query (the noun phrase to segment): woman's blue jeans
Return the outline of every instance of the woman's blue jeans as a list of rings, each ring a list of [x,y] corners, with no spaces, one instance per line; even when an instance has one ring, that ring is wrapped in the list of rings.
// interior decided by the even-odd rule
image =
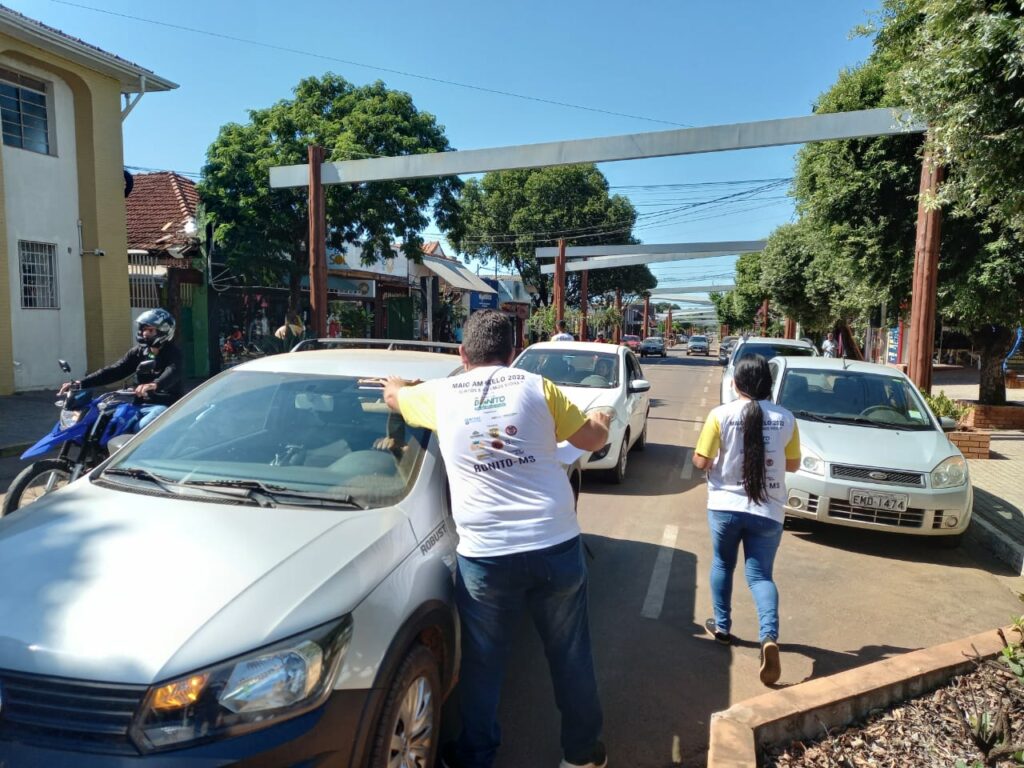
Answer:
[[[601,735],[603,717],[599,701],[592,655],[587,604],[587,576],[581,537],[545,549],[490,558],[457,557],[456,600],[461,622],[462,657],[460,675],[460,710],[462,729],[457,746],[457,763],[465,768],[491,768],[500,742],[497,711],[509,648],[524,609],[528,610],[545,648],[557,704],[561,714],[561,744],[566,757],[591,755]]]
[[[772,578],[774,561],[783,534],[783,525],[769,518],[742,512],[709,510],[708,515],[713,551],[710,579],[715,622],[719,631],[728,633],[731,628],[731,605],[733,573],[737,563],[739,548],[743,544],[746,579],[754,599],[759,619],[761,642],[768,638],[777,639],[779,635],[778,590]]]

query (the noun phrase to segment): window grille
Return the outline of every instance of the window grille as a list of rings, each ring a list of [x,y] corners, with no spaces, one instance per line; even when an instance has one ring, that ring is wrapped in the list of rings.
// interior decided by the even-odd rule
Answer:
[[[56,251],[56,245],[51,243],[19,241],[19,252],[21,283],[22,309],[59,309]]]
[[[14,147],[50,155],[49,126],[46,87],[44,82],[0,68],[0,128],[3,144]]]
[[[133,308],[154,308],[159,306],[159,277],[157,273],[157,260],[155,256],[145,253],[128,253],[129,273],[130,303]]]

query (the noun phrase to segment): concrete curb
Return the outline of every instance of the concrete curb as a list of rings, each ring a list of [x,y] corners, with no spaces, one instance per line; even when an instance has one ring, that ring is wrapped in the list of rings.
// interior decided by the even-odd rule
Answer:
[[[991,553],[1001,562],[1013,569],[1014,573],[1024,576],[1024,546],[1012,540],[1009,535],[975,513],[972,517],[968,535]]]
[[[23,443],[19,444],[13,444],[0,446],[0,458],[5,458],[15,456],[19,456],[26,450],[31,447],[34,443]]]
[[[795,740],[817,738],[829,729],[842,727],[872,710],[917,696],[940,685],[953,676],[967,670],[972,665],[966,655],[988,658],[999,654],[1004,644],[994,629],[959,640],[905,654],[752,698],[712,715],[707,768],[747,768],[758,765],[758,753],[763,746]],[[1010,638],[1012,630],[1004,627],[1004,633]]]

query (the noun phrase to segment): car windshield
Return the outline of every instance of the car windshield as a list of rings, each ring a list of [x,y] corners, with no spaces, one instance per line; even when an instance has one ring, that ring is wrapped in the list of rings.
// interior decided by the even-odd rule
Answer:
[[[846,370],[789,369],[784,376],[778,402],[799,418],[861,425],[912,430],[930,430],[934,428],[926,407],[907,380],[902,377]]]
[[[112,482],[127,483],[126,477],[158,480],[165,491],[225,493],[225,487],[258,489],[271,499],[316,500],[366,508],[388,506],[402,498],[415,480],[429,435],[428,431],[407,426],[402,418],[388,410],[379,384],[363,383],[355,377],[239,371],[214,379],[172,409],[117,454],[103,474]]]
[[[559,385],[575,387],[600,388],[608,389],[618,387],[619,383],[619,367],[617,354],[601,353],[556,349],[527,349],[513,365],[525,370],[539,374]]]
[[[640,338],[635,335],[625,335],[622,337],[624,341],[639,342]]]
[[[781,344],[754,342],[749,342],[740,346],[735,353],[734,364],[747,357],[761,356],[767,360],[777,356],[790,357],[815,356],[816,352],[812,347]]]
[[[689,340],[690,343],[707,343],[707,338],[703,336],[691,336]]]
[[[644,341],[644,343],[651,343],[658,344],[663,343],[663,339],[660,337],[647,337]]]

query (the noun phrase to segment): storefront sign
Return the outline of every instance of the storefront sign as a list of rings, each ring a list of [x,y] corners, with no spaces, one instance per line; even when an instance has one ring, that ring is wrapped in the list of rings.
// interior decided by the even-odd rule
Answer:
[[[899,327],[893,327],[888,329],[887,337],[886,360],[887,363],[895,364],[899,363],[899,339],[900,331]]]
[[[497,293],[483,293],[474,291],[470,293],[470,310],[475,311],[485,309],[493,309],[497,308]]]

